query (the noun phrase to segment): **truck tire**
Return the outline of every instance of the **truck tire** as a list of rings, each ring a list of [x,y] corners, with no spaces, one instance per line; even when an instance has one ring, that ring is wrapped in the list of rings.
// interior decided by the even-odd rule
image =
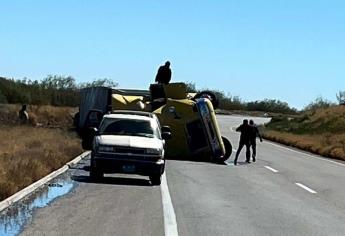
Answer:
[[[222,138],[225,148],[226,153],[225,154],[223,158],[223,161],[225,161],[231,156],[232,152],[232,146],[230,142],[227,138],[223,137]]]
[[[153,175],[149,177],[150,180],[152,185],[160,185],[161,183],[161,176],[160,174],[158,175]]]
[[[195,99],[206,97],[209,98],[212,104],[214,109],[217,109],[219,106],[219,101],[217,97],[214,92],[208,91],[202,91],[198,93],[197,93],[194,98]]]
[[[225,151],[225,155],[220,158],[217,159],[218,164],[219,163],[223,163],[231,156],[232,152],[232,146],[229,140],[226,138],[222,136],[223,144],[224,142]]]

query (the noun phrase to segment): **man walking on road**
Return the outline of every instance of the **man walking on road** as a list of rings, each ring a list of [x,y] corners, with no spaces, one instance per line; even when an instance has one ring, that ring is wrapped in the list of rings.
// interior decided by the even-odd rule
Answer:
[[[251,125],[250,127],[247,119],[243,119],[243,124],[239,126],[236,130],[237,132],[241,132],[239,146],[235,156],[234,165],[237,165],[237,160],[240,153],[244,145],[246,146],[246,162],[249,163],[250,163],[250,135],[252,131]]]
[[[249,123],[250,128],[251,126],[250,139],[250,144],[252,148],[252,157],[254,163],[256,160],[256,138],[259,137],[261,143],[262,141],[262,137],[260,133],[253,120],[250,120]]]

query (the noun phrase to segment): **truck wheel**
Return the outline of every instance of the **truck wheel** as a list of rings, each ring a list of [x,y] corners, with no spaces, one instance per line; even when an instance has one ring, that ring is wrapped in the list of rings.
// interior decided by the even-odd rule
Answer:
[[[215,93],[210,91],[202,91],[198,93],[197,93],[194,98],[195,99],[206,97],[209,98],[212,104],[214,109],[217,109],[219,106],[219,101]]]
[[[224,162],[231,156],[232,152],[232,146],[230,142],[227,138],[223,137],[222,138],[224,144],[225,150],[225,155],[217,160],[221,163]]]
[[[150,180],[152,185],[160,185],[161,183],[161,175],[153,175],[149,177]]]

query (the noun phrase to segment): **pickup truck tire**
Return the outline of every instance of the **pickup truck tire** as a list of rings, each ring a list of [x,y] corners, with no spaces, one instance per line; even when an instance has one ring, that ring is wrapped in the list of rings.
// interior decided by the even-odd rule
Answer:
[[[161,183],[161,175],[153,175],[149,177],[150,180],[152,185],[160,185]]]
[[[104,175],[102,171],[98,168],[97,168],[93,165],[94,159],[94,152],[91,152],[90,169],[90,178],[94,180],[98,180],[104,177],[102,176]]]
[[[98,180],[104,177],[102,176],[104,175],[103,172],[93,167],[91,167],[90,170],[90,178],[93,180]]]

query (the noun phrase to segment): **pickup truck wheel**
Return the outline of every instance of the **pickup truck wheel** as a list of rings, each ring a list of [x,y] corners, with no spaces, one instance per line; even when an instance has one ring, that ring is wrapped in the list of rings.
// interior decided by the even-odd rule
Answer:
[[[149,177],[150,181],[151,181],[152,185],[160,185],[161,183],[161,175],[153,175]]]
[[[102,176],[104,175],[103,172],[102,172],[99,170],[93,167],[91,167],[90,170],[90,178],[94,180],[98,180],[104,177]]]

